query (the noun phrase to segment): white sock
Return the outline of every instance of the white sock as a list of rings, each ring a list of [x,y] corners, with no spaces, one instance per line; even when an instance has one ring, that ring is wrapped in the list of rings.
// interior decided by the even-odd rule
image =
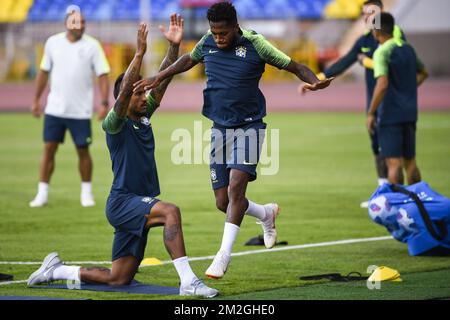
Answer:
[[[47,183],[43,182],[39,182],[38,187],[38,192],[37,196],[42,197],[48,198],[49,184]]]
[[[182,285],[188,285],[192,283],[195,278],[197,278],[193,272],[188,261],[188,256],[183,256],[185,257],[178,258],[172,261],[180,278],[180,281]]]
[[[81,185],[81,194],[84,195],[91,195],[92,193],[92,183],[90,182],[82,182]]]
[[[262,221],[265,220],[266,216],[266,211],[264,206],[253,202],[250,200],[248,200],[249,205],[245,213],[247,215],[253,216],[254,217]]]
[[[80,267],[78,266],[68,266],[62,265],[54,269],[53,274],[53,280],[67,280],[80,281],[80,276],[79,271],[80,273]]]
[[[223,236],[220,251],[223,251],[227,253],[227,254],[231,254],[233,245],[237,237],[240,227],[234,224],[226,222],[225,224]]]
[[[385,184],[389,183],[388,179],[384,178],[379,178],[378,181],[378,185],[381,186]]]

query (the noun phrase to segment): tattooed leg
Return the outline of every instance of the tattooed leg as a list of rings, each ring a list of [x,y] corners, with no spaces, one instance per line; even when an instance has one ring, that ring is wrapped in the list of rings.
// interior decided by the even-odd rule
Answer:
[[[164,243],[167,251],[173,260],[175,259],[186,256],[186,254],[183,236],[181,224],[181,214],[179,208],[171,204],[162,202],[158,202],[151,210],[150,214],[147,218],[147,228],[150,228],[160,226],[164,226]]]

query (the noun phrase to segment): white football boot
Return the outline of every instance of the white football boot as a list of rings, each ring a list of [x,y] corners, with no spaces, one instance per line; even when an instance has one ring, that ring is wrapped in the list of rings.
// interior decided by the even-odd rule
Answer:
[[[226,272],[231,259],[230,255],[223,251],[219,251],[216,255],[212,263],[206,271],[205,274],[208,278],[217,279],[219,279],[223,277]]]
[[[180,286],[179,296],[199,296],[207,298],[211,298],[216,297],[219,293],[219,291],[215,289],[209,287],[205,285],[203,281],[197,278],[195,278],[191,284],[187,286]]]
[[[80,198],[81,205],[84,207],[91,207],[95,206],[95,201],[93,195],[90,193],[81,193]]]
[[[52,252],[44,258],[43,262],[40,268],[30,275],[27,281],[27,286],[32,286],[37,284],[46,283],[53,281],[53,272],[55,269],[63,264],[56,252]]]
[[[29,206],[32,208],[36,208],[45,206],[48,202],[48,197],[40,194],[38,193],[34,199],[29,203]]]
[[[266,212],[266,218],[264,221],[258,220],[257,224],[261,224],[264,234],[264,241],[265,247],[269,249],[274,247],[276,243],[277,237],[277,232],[275,226],[275,221],[280,211],[278,204],[274,203],[264,205]]]

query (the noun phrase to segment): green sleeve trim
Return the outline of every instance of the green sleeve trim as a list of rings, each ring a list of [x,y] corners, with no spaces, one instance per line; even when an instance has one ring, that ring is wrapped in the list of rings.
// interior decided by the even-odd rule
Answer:
[[[261,35],[253,31],[243,30],[243,37],[247,38],[253,45],[261,59],[267,63],[276,67],[280,69],[284,69],[291,63],[291,58],[283,52],[274,46],[266,39]]]
[[[389,73],[389,66],[390,58],[392,51],[397,47],[401,47],[403,44],[403,40],[399,39],[392,38],[384,43],[384,44],[379,46],[379,47],[375,52],[373,57],[374,63],[374,78],[378,78],[382,76],[387,76]]]
[[[191,52],[190,55],[191,59],[196,62],[199,62],[203,60],[202,53],[203,46],[206,40],[211,34],[211,33],[209,30],[208,33],[204,35]]]
[[[393,37],[396,39],[400,39],[401,41],[403,37],[403,33],[401,29],[398,25],[395,25],[394,28],[393,33]]]
[[[147,112],[150,118],[159,106],[159,105],[154,98],[151,92],[150,92],[147,97]]]
[[[122,129],[125,123],[125,118],[120,118],[113,109],[111,109],[107,116],[103,121],[102,123],[102,127],[104,131],[110,134],[115,134],[119,133]]]

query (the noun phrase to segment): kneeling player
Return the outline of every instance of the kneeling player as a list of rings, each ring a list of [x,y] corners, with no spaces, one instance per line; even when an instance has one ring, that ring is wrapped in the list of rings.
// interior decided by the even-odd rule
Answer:
[[[127,285],[132,281],[144,256],[148,232],[151,227],[164,226],[164,243],[180,277],[180,295],[196,295],[210,298],[217,295],[218,291],[208,287],[196,277],[191,268],[186,255],[182,231],[180,210],[175,205],[163,202],[155,198],[160,192],[154,153],[154,137],[149,119],[158,106],[171,79],[169,79],[146,95],[144,90],[133,92],[133,84],[138,81],[143,57],[146,51],[147,27],[144,23],[139,27],[137,52],[126,73],[117,79],[114,91],[116,102],[113,110],[109,113],[102,126],[106,133],[107,143],[111,157],[114,175],[113,185],[107,202],[106,211],[108,220],[115,229],[115,234],[112,252],[112,269],[97,267],[88,268],[63,265],[57,253],[51,253],[45,258],[41,267],[29,277],[28,286],[55,280],[69,280],[112,285]],[[179,46],[183,33],[183,22],[180,16],[172,15],[169,30],[165,34],[171,45],[160,69],[166,68],[177,59]]]

